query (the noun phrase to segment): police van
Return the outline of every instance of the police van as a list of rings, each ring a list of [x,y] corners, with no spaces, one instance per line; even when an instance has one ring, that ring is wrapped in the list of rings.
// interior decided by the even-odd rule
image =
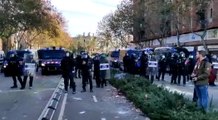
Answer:
[[[41,74],[44,75],[48,73],[49,72],[56,72],[61,71],[61,61],[64,57],[66,53],[66,50],[64,48],[58,47],[50,47],[48,48],[40,49],[37,51],[38,55],[38,68],[41,68]]]

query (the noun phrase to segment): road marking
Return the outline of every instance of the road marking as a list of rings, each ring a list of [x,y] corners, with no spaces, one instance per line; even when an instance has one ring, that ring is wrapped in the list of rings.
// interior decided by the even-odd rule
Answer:
[[[79,114],[85,114],[86,112],[87,111],[83,111],[79,112]]]
[[[106,118],[101,118],[101,120],[106,120]]]
[[[51,102],[53,97],[58,90],[58,88],[63,81],[63,79],[61,80],[60,81],[54,91],[46,105],[38,119],[38,120],[42,120],[42,119],[44,116],[45,115],[48,113],[48,106],[49,106]]]
[[[98,102],[97,98],[95,97],[97,96],[93,96],[93,98],[94,102]]]
[[[67,99],[67,95],[69,94],[65,93],[61,107],[60,113],[58,119],[58,120],[62,120],[63,118],[64,113]]]

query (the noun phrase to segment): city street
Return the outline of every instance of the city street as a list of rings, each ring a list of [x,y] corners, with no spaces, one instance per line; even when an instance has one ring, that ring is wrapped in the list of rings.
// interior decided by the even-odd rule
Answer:
[[[74,96],[69,90],[67,94],[63,92],[63,80],[61,80],[60,75],[56,75],[42,76],[38,74],[37,75],[34,81],[33,88],[29,90],[28,83],[25,90],[15,89],[9,89],[12,85],[12,77],[6,77],[2,74],[0,74],[0,96],[1,94],[0,103],[0,120],[34,120],[49,119],[53,118],[53,120],[115,120],[127,120],[125,119],[134,120],[145,120],[145,118],[139,110],[134,108],[132,104],[125,99],[125,97],[118,93],[115,88],[109,85],[104,88],[95,88],[95,83],[93,80],[94,86],[93,93],[89,93],[88,85],[86,93],[81,93],[81,79],[76,79],[77,88],[77,92]],[[55,97],[55,93],[60,93],[59,97]],[[20,86],[19,82],[18,84],[19,88]],[[59,102],[54,102],[57,100]]]

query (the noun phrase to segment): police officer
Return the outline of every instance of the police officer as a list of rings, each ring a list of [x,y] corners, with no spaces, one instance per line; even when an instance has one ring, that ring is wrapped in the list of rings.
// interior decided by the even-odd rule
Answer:
[[[74,80],[74,68],[75,66],[74,61],[70,55],[70,53],[68,52],[66,52],[66,56],[63,58],[61,62],[62,76],[64,79],[64,84],[65,92],[68,92],[69,81],[70,79],[70,86],[72,89],[72,93],[75,94],[76,90],[76,86]]]
[[[100,76],[101,84],[101,88],[104,88],[102,87],[107,86],[106,76],[107,74],[107,70],[100,70]],[[107,61],[106,56],[102,55],[100,57],[100,63],[103,64],[108,63],[108,59]]]
[[[93,92],[92,78],[91,73],[92,65],[92,61],[88,54],[89,53],[84,52],[86,53],[83,53],[82,58],[82,63],[81,67],[82,73],[82,86],[83,90],[80,92],[86,92],[86,85],[88,81],[90,85],[90,92]]]
[[[79,55],[77,55],[76,60],[75,74],[76,79],[77,78],[81,78],[81,64],[82,66],[81,54]]]
[[[128,53],[127,52],[123,58],[123,59],[124,72],[129,72],[130,67],[129,69],[130,60],[130,57]]]
[[[178,64],[177,66],[178,57],[179,57],[177,53],[173,53],[171,57],[170,67],[171,69],[171,75],[172,73],[171,80],[171,84],[177,84],[176,79],[177,79],[178,71]]]
[[[167,64],[165,55],[161,55],[160,60],[158,62],[159,68],[158,72],[159,70],[158,75],[158,79],[159,81],[161,76],[161,80],[164,81],[164,79],[166,71]]]
[[[33,80],[35,75],[36,67],[36,62],[35,62],[33,54],[28,54],[24,55],[27,57],[24,59],[24,68],[25,66],[24,71],[23,85],[21,89],[25,89],[26,83],[29,76],[29,88],[31,89],[32,88]],[[35,66],[29,66],[26,64],[32,64]]]
[[[94,64],[94,79],[96,80],[96,84],[97,86],[95,87],[100,88],[101,83],[100,76],[100,58],[99,54],[96,54],[96,55],[93,60]]]
[[[145,77],[148,78],[147,74],[148,62],[148,56],[146,52],[147,51],[143,51],[141,56],[139,60],[140,60],[140,75]]]
[[[148,69],[151,83],[153,83],[154,79],[158,72],[158,64],[155,65],[157,66],[153,66],[149,67],[148,65]],[[150,52],[149,55],[149,61],[156,62],[158,63],[155,55],[153,52]]]
[[[13,82],[13,86],[10,88],[15,88],[19,87],[17,85],[17,77],[19,82],[20,82],[21,88],[22,89],[23,87],[21,75],[22,75],[22,70],[23,68],[21,60],[19,59],[15,53],[12,53],[8,62],[8,67],[10,72],[12,76]]]
[[[178,60],[178,65],[177,63],[178,67],[178,85],[180,85],[181,77],[182,75],[183,77],[183,85],[187,84],[186,83],[186,78],[187,74],[186,76],[185,62],[186,58],[185,57],[185,53],[183,52],[181,52],[179,57]]]

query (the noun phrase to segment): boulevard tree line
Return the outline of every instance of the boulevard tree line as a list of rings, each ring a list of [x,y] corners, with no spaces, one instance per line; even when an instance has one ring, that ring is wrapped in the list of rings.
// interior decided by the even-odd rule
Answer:
[[[213,1],[211,0],[151,0],[123,0],[117,7],[117,9],[112,13],[110,13],[103,17],[99,23],[97,32],[103,46],[108,43],[112,44],[114,40],[115,41],[119,41],[120,45],[124,47],[128,45],[128,36],[133,36],[133,34],[138,34],[138,44],[142,47],[146,45],[142,43],[150,40],[157,39],[160,45],[160,46],[164,46],[163,39],[171,35],[177,35],[177,41],[175,41],[180,47],[180,35],[185,31],[189,31],[201,37],[201,41],[205,48],[208,50],[204,40],[206,35],[206,30],[209,28],[208,23],[209,20],[207,16],[208,8]],[[193,27],[194,25],[189,21],[194,21],[197,25]],[[204,31],[200,34],[197,34],[196,31],[200,31],[198,30]]]
[[[65,27],[66,22],[62,16],[51,3],[49,0],[0,0],[0,38],[2,41],[3,50],[6,51],[10,50],[10,49],[15,47],[14,44],[18,44],[18,48],[16,49],[20,49],[22,48],[22,44],[23,42],[30,48],[37,46],[38,47],[44,47],[52,45],[67,47],[70,47],[71,43],[70,42],[72,41],[68,33],[66,32]],[[13,36],[14,40],[12,42],[11,39]]]

